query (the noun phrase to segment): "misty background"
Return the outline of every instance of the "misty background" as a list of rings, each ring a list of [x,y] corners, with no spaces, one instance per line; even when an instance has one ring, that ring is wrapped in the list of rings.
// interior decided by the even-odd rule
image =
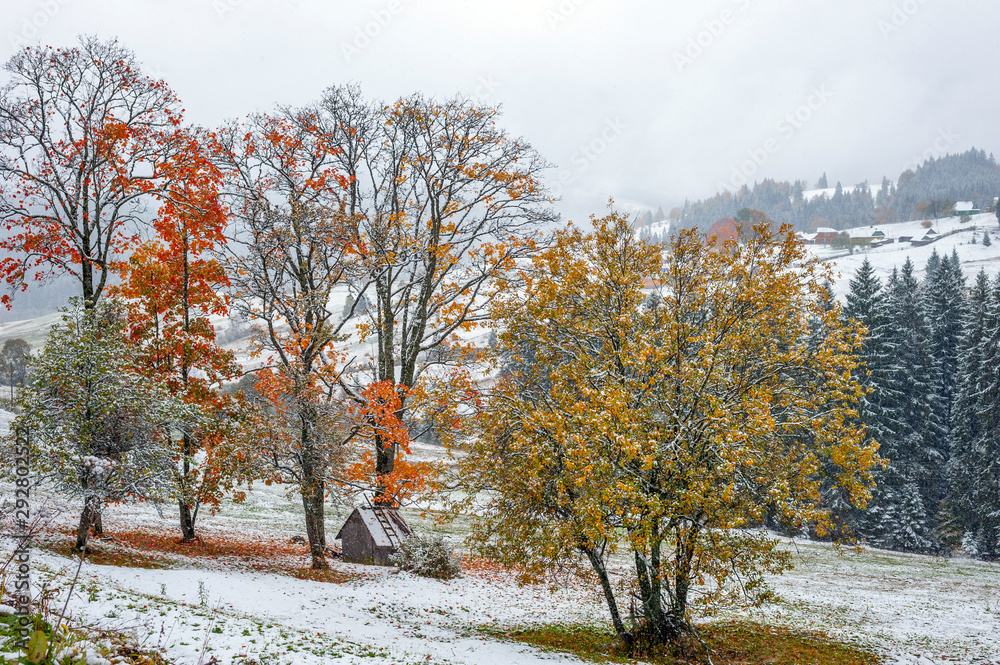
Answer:
[[[995,151],[1000,83],[992,71],[1000,60],[1000,3],[983,0],[849,0],[805,3],[788,0],[725,0],[697,3],[590,0],[385,0],[342,2],[300,0],[7,0],[0,22],[0,60],[6,61],[18,48],[38,42],[54,46],[73,45],[81,33],[116,38],[135,52],[150,74],[165,79],[184,102],[189,121],[209,126],[256,111],[310,103],[329,85],[358,82],[367,96],[391,99],[416,92],[441,98],[458,94],[503,107],[506,130],[525,137],[552,165],[548,184],[563,197],[558,209],[571,220],[602,212],[610,196],[628,211],[675,206],[767,178],[814,183],[824,171],[832,184],[891,179],[925,159],[975,148]],[[21,315],[36,306],[50,310],[49,297],[38,293],[17,299]]]

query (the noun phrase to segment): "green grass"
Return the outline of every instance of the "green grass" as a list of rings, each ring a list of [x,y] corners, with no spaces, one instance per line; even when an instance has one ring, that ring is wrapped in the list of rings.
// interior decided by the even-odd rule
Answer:
[[[864,647],[836,641],[824,633],[815,631],[802,631],[742,621],[711,623],[700,628],[701,636],[712,651],[712,661],[732,665],[875,665],[881,661],[876,655]],[[600,663],[635,663],[637,658],[658,665],[679,665],[683,663],[707,663],[704,649],[696,639],[690,637],[683,645],[641,650],[637,653],[627,653],[610,629],[603,627],[555,624],[538,627],[507,630],[492,628],[485,631],[494,636],[534,645],[550,651],[569,653],[583,660]]]
[[[38,665],[76,665],[83,661],[78,657],[74,660],[66,654],[57,660],[53,654],[82,640],[87,640],[89,645],[96,646],[101,655],[129,665],[169,665],[160,653],[135,648],[124,635],[107,631],[98,631],[92,634],[79,629],[67,629],[60,632],[57,643],[53,646],[52,626],[37,615],[31,615],[32,630],[42,631],[46,637],[48,652],[45,658]],[[14,645],[19,637],[19,616],[0,613],[0,651],[14,651]],[[17,662],[29,662],[27,657],[23,656]]]

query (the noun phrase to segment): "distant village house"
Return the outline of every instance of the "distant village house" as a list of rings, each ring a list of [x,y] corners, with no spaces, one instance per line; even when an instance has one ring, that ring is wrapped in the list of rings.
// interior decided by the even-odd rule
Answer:
[[[816,231],[813,241],[816,244],[830,244],[839,234],[838,230],[828,227],[819,227]]]
[[[955,204],[954,211],[957,216],[965,218],[969,217],[973,215],[980,214],[980,209],[971,201],[960,201]]]

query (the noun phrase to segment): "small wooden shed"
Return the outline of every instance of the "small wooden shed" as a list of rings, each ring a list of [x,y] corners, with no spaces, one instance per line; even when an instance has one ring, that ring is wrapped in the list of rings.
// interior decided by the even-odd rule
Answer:
[[[342,555],[345,562],[381,565],[392,565],[389,558],[397,549],[403,540],[413,533],[397,509],[386,507],[361,507],[354,510],[341,528],[336,537],[342,541]]]

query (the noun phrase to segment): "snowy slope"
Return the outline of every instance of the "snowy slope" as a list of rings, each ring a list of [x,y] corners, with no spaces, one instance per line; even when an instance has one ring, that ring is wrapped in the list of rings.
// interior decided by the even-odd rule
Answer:
[[[0,344],[7,339],[22,338],[30,344],[34,352],[41,348],[52,326],[61,322],[61,314],[54,313],[32,319],[16,320],[9,320],[0,315]]]
[[[169,569],[153,570],[84,564],[78,589],[68,604],[73,620],[133,634],[145,648],[162,649],[171,663],[194,665],[215,656],[222,665],[239,665],[250,662],[296,665],[331,663],[450,663],[454,665],[510,665],[552,662],[579,663],[575,658],[497,639],[481,629],[559,623],[608,624],[607,612],[597,587],[574,584],[553,590],[547,585],[520,586],[506,575],[470,573],[457,580],[436,581],[377,567],[331,562],[335,569],[354,577],[343,583],[317,582],[250,570],[238,563],[219,560],[213,566],[194,560]],[[867,643],[885,654],[887,665],[952,665],[958,663],[985,665],[1000,659],[1000,633],[996,629],[1000,604],[1000,565],[961,558],[940,558],[874,550],[838,550],[825,543],[784,541],[782,546],[793,555],[794,570],[772,580],[780,600],[749,613],[767,623],[824,630],[839,638]],[[256,485],[245,504],[224,501],[220,512],[198,519],[203,535],[237,534],[241,537],[285,538],[302,532],[302,506],[281,487]],[[120,534],[134,528],[174,532],[176,518],[170,510],[161,515],[150,505],[119,505],[105,509],[105,528]],[[35,549],[31,560],[37,583],[71,579],[76,569],[75,561]],[[71,527],[78,507],[55,505],[36,492],[32,504],[65,509],[54,526]],[[442,527],[455,545],[469,531],[467,518]],[[422,532],[441,528],[419,515],[419,509],[406,509],[409,523]],[[342,523],[347,507],[331,508],[327,521],[328,534]],[[628,562],[620,557],[611,561],[614,577],[623,575]],[[10,495],[12,485],[0,482],[0,498]],[[0,551],[12,544],[0,534]],[[302,566],[309,559],[303,547]],[[0,423],[10,415],[0,412]]]
[[[836,187],[827,187],[829,188],[807,190],[803,191],[803,198],[808,201],[821,197],[832,198],[836,191]],[[844,194],[851,194],[857,189],[863,189],[854,185],[842,186],[842,190]],[[873,185],[869,184],[868,189],[868,193],[874,197],[881,185],[877,184]]]
[[[194,665],[203,646],[224,665],[238,665],[248,660],[295,665],[330,663],[444,663],[476,665],[506,665],[579,660],[496,639],[480,631],[484,627],[509,627],[557,623],[608,624],[607,612],[597,586],[573,584],[553,590],[547,585],[520,586],[506,575],[472,573],[453,581],[430,580],[384,568],[332,562],[336,569],[355,577],[339,585],[258,572],[221,562],[210,567],[193,563],[159,571],[84,564],[79,592],[69,602],[74,621],[91,621],[107,629],[133,631],[149,647],[164,649],[172,663]],[[1000,658],[1000,633],[996,630],[1000,565],[960,558],[949,559],[881,551],[839,551],[828,544],[783,540],[783,547],[793,554],[794,570],[772,580],[781,600],[749,613],[767,623],[827,630],[836,637],[868,643],[887,655],[887,663],[917,664],[990,662]],[[258,487],[249,506],[225,502],[221,514],[201,517],[203,534],[238,529],[241,535],[301,532],[301,519],[294,502],[278,487]],[[154,530],[175,528],[173,515],[158,516],[150,506],[117,506],[107,509],[104,525],[116,531],[137,523]],[[42,580],[62,570],[63,580],[76,570],[71,560],[36,550],[31,563]],[[622,575],[628,562],[622,557],[611,561],[614,576]],[[330,516],[327,527],[334,530],[342,518]],[[418,528],[416,510],[407,517]]]
[[[870,261],[884,284],[891,274],[893,269],[901,267],[909,257],[915,265],[915,276],[919,279],[924,279],[924,269],[929,258],[935,250],[939,255],[951,255],[954,250],[958,254],[967,284],[971,284],[976,274],[983,268],[990,277],[1000,274],[1000,228],[994,215],[990,213],[977,215],[964,222],[956,216],[932,221],[931,227],[940,235],[939,239],[927,245],[915,246],[908,242],[898,242],[899,237],[918,237],[926,231],[922,221],[915,221],[866,227],[883,231],[887,237],[898,241],[880,247],[863,249],[858,247],[852,254],[823,245],[807,246],[817,257],[835,266],[841,277],[833,284],[834,293],[842,299],[849,290],[849,282],[866,257]],[[993,244],[988,247],[982,244],[983,232],[990,232]],[[973,235],[976,235],[976,244],[972,244]],[[864,229],[846,231],[860,231]]]

